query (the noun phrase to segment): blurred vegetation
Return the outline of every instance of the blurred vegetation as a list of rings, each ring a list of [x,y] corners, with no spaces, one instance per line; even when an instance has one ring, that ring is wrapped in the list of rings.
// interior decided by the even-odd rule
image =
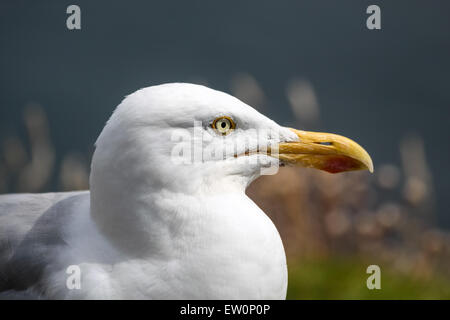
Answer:
[[[352,256],[341,256],[327,259],[296,261],[289,265],[289,282],[287,299],[450,299],[450,279],[437,275],[430,279],[426,279],[399,272],[386,265],[380,265],[381,271],[381,290],[369,290],[366,286],[366,280],[369,275],[366,272],[366,266],[370,265],[369,261],[360,260]]]
[[[277,175],[264,176],[252,183],[246,193],[272,218],[280,233],[286,250],[289,269],[289,287],[288,298],[293,299],[450,299],[450,235],[436,225],[435,218],[433,181],[424,152],[424,144],[420,136],[409,134],[399,143],[400,166],[392,163],[376,164],[373,176],[367,172],[351,172],[334,175],[309,169],[282,167]],[[45,109],[37,103],[25,106],[23,115],[28,137],[25,141],[12,133],[1,138],[0,175],[0,193],[17,192],[39,192],[53,186],[60,191],[88,189],[90,153],[76,151],[61,155],[61,161],[55,161],[57,153],[53,146]],[[286,97],[297,120],[296,126],[303,128],[320,127],[320,108],[312,84],[304,79],[292,79],[286,89]],[[271,107],[265,95],[255,78],[248,74],[237,74],[232,80],[230,85],[232,94],[263,112]],[[381,290],[368,290],[366,286],[366,267],[373,264],[381,267]]]
[[[271,217],[280,232],[287,254],[289,277],[288,299],[450,299],[450,238],[448,234],[432,225],[415,207],[405,201],[384,200],[382,196],[375,196],[378,191],[377,179],[364,172],[358,172],[335,175],[309,170],[298,170],[298,168],[281,168],[277,175],[263,177],[253,183],[247,193]],[[369,290],[366,285],[366,280],[371,275],[366,273],[367,266],[375,264],[381,267],[381,290]]]

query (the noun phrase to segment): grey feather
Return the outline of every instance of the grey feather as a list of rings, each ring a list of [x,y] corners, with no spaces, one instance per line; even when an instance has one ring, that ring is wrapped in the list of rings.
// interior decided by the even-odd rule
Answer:
[[[67,245],[60,233],[60,228],[74,211],[68,210],[79,197],[89,196],[89,192],[68,192],[64,193],[30,194],[0,195],[0,299],[33,299],[40,298],[41,287],[43,271],[59,267],[54,262],[53,256]]]

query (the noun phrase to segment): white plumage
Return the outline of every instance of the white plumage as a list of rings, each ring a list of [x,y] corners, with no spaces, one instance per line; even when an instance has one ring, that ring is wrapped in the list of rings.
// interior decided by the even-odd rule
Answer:
[[[280,161],[312,167],[331,172],[365,169],[373,170],[371,159],[364,149],[349,139],[337,135],[300,131],[282,127],[230,95],[201,86],[180,83],[156,86],[142,89],[125,98],[115,111],[98,138],[91,166],[90,191],[34,195],[30,194],[0,196],[0,298],[101,299],[284,299],[286,295],[287,273],[285,253],[279,234],[270,219],[245,194],[246,187],[266,168],[277,167]],[[194,161],[174,161],[182,136],[192,137],[184,146],[195,146],[185,159]],[[69,266],[77,266],[81,272],[80,289],[68,288],[67,283]],[[225,136],[210,126],[216,120],[227,116],[224,126],[236,123],[231,133]],[[275,147],[269,154],[261,152],[266,146]],[[268,134],[254,134],[261,130]]]
[[[269,128],[282,132],[284,140],[297,140],[295,135],[232,96],[200,86],[188,84],[167,84],[140,90],[127,97],[118,107],[98,138],[92,163],[89,192],[36,195],[5,195],[0,197],[0,235],[4,242],[1,269],[3,275],[0,290],[3,297],[57,298],[142,299],[284,299],[286,294],[287,274],[285,255],[281,240],[273,222],[243,193],[248,184],[259,175],[261,166],[278,162],[276,158],[260,155],[251,155],[264,161],[241,161],[228,153],[226,159],[188,164],[174,164],[170,157],[175,143],[171,137],[177,129],[192,130],[196,120],[208,124],[218,116],[231,115],[238,124],[234,133],[226,138],[234,143],[245,136],[248,129]],[[66,268],[71,265],[78,265],[81,271],[81,290],[66,288]],[[225,137],[214,134],[209,126],[202,129],[213,138],[207,143],[221,145]]]

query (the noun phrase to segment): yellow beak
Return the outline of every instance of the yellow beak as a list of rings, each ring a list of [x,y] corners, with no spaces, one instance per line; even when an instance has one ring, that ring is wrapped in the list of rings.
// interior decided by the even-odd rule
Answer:
[[[358,144],[351,139],[335,134],[303,131],[294,129],[290,129],[299,137],[299,141],[278,144],[278,157],[285,163],[318,169],[333,173],[357,170],[368,170],[373,173],[373,165],[372,160],[368,153]]]

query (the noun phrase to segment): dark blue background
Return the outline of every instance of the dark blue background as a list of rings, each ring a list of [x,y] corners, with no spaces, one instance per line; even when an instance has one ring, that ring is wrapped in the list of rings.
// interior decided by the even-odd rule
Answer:
[[[31,101],[39,102],[47,112],[58,159],[69,150],[88,152],[111,112],[124,96],[139,88],[164,82],[187,81],[200,77],[206,79],[211,87],[226,91],[230,90],[230,79],[236,72],[248,72],[259,81],[271,104],[266,114],[281,124],[290,125],[293,116],[285,96],[286,82],[297,75],[308,79],[314,85],[321,109],[320,130],[352,136],[369,150],[375,163],[399,162],[399,141],[406,132],[416,132],[423,137],[428,159],[434,179],[440,225],[450,227],[448,191],[450,187],[449,109],[450,105],[450,1],[349,1],[276,1],[270,0],[238,1],[1,1],[0,10],[0,138],[12,131],[23,133],[22,116],[23,105]],[[71,4],[79,4],[82,12],[82,31],[69,31],[66,27],[66,7]],[[382,11],[382,31],[369,31],[366,27],[366,9],[369,4],[378,4]]]

